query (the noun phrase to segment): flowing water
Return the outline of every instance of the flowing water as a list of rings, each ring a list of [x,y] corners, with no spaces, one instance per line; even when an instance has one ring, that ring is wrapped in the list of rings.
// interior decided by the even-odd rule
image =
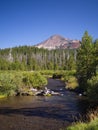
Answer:
[[[0,130],[60,130],[60,128],[65,128],[69,125],[74,121],[77,119],[75,118],[79,116],[78,115],[85,112],[85,106],[88,104],[84,104],[84,103],[81,97],[79,97],[76,93],[68,91],[65,89],[64,84],[63,82],[59,80],[49,79],[49,82],[47,86],[50,89],[60,93],[60,95],[52,96],[49,97],[45,96],[23,96],[11,97],[3,99],[0,99]]]

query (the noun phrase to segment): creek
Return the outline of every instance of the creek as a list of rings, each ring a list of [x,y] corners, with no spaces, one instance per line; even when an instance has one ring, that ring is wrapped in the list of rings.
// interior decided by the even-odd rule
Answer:
[[[54,79],[49,79],[48,82],[47,88],[60,93],[60,95],[50,96],[22,96],[10,97],[2,99],[0,99],[0,130],[60,130],[61,128],[65,128],[70,125],[71,125],[71,123],[79,119],[79,115],[81,115],[85,114],[88,104],[85,102],[84,97],[79,97],[76,93],[69,91],[65,89],[65,85],[62,81]]]

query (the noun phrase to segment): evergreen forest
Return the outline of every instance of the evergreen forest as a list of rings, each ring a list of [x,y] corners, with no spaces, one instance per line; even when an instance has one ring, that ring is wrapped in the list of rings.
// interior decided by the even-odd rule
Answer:
[[[20,46],[18,47],[3,49],[0,50],[0,70],[30,70],[28,71],[35,70],[72,70],[76,68],[76,56],[77,50],[73,49],[69,50],[67,49],[65,50],[63,49],[49,50],[41,48],[42,49],[37,48],[33,46]]]

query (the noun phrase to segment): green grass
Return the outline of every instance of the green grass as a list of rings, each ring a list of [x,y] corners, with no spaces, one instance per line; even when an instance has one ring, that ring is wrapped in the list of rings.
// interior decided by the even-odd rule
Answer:
[[[74,123],[70,126],[65,129],[60,129],[63,130],[98,130],[98,109],[97,107],[94,111],[93,109],[89,111],[86,115],[87,119],[87,122],[84,122],[80,120],[80,121]]]
[[[66,84],[66,88],[72,90],[76,89],[79,85],[76,77],[74,76],[66,76],[64,80]]]
[[[0,99],[5,98],[7,96],[5,95],[0,95]]]
[[[88,123],[83,123],[81,122],[67,128],[66,130],[98,130],[98,118],[96,118],[92,120]]]

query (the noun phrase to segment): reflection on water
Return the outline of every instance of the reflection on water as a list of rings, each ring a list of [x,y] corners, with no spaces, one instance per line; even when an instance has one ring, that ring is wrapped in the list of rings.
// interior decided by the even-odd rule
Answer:
[[[10,98],[0,100],[0,130],[59,130],[60,128],[64,128],[74,121],[75,121],[75,117],[79,115],[79,113],[83,113],[85,109],[81,109],[85,107],[83,107],[83,102],[81,105],[81,100],[75,93],[71,92],[65,90],[64,85],[60,81],[56,81],[52,79],[50,79],[48,84],[47,87],[53,89],[51,90],[57,91],[61,93],[61,96],[41,97],[36,97],[38,96],[32,97],[33,96],[21,97],[8,97]],[[56,85],[52,86],[53,81],[54,82],[57,82]]]

